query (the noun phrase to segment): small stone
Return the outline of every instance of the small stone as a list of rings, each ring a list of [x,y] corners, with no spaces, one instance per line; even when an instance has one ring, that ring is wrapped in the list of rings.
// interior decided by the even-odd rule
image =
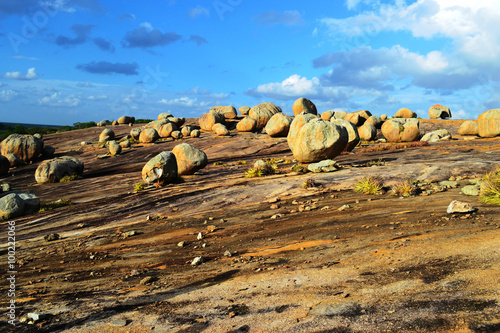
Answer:
[[[129,237],[134,236],[138,234],[135,230],[131,230],[133,231],[130,231],[123,233],[124,238],[125,237]]]
[[[203,235],[200,231],[197,236],[197,240],[199,240],[203,239]]]
[[[224,253],[224,256],[229,257],[233,256],[232,255],[232,253],[228,250],[227,249]]]
[[[213,232],[217,230],[218,228],[214,225],[211,225],[207,226],[207,231],[209,232]]]
[[[473,196],[478,196],[480,191],[479,188],[475,185],[470,185],[463,187],[461,190],[462,193],[466,195]]]
[[[35,322],[42,320],[48,315],[44,313],[34,312],[33,313],[29,313],[28,312],[27,317]]]
[[[338,211],[343,211],[350,208],[350,206],[346,204],[344,205],[339,208],[338,207]]]
[[[140,281],[141,286],[142,285],[144,285],[152,283],[154,280],[154,278],[150,276],[148,276],[144,278]]]
[[[283,217],[282,216],[282,214],[277,214],[272,216],[271,215],[271,219],[275,219]]]
[[[275,204],[274,204],[270,206],[271,207],[269,208],[274,210],[275,209],[279,209],[279,205]]]
[[[185,242],[183,241],[180,242],[176,245],[181,248],[185,246]]]
[[[110,321],[110,325],[115,326],[126,326],[128,324],[127,320],[121,319],[117,319],[119,320],[115,320],[111,322]]]
[[[450,203],[450,204],[447,209],[447,213],[449,214],[460,213],[469,213],[477,211],[476,207],[475,209],[470,203],[468,203],[455,200]]]
[[[192,262],[191,263],[192,266],[196,266],[202,264],[204,262],[204,258],[201,256],[199,257],[194,258]]]
[[[47,234],[46,236],[44,236],[45,241],[50,242],[50,241],[54,241],[60,239],[60,235],[55,233],[51,234]]]

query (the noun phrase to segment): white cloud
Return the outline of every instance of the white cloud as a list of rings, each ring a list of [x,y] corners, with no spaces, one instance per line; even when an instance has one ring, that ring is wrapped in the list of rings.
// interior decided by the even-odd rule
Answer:
[[[171,106],[188,107],[192,108],[193,107],[199,108],[200,107],[208,107],[210,103],[206,102],[199,102],[197,98],[191,98],[189,97],[185,96],[180,98],[172,99],[166,99],[164,98],[158,101],[158,103],[167,105]]]
[[[42,98],[38,101],[38,104],[42,106],[59,107],[77,107],[81,105],[82,103],[80,99],[74,95],[69,95],[65,97],[62,97],[60,91],[49,96],[46,96]]]
[[[6,78],[20,80],[33,80],[38,78],[38,75],[35,68],[31,68],[29,69],[28,70],[26,75],[25,75],[20,72],[8,72],[3,76]]]
[[[0,100],[4,102],[6,102],[10,101],[14,98],[18,96],[18,93],[12,90],[2,90],[0,93]]]
[[[98,96],[91,95],[92,96],[88,96],[86,99],[91,101],[95,101],[106,100],[108,99],[108,96],[106,95],[96,95]]]
[[[154,29],[151,23],[147,22],[143,22],[139,24],[141,25],[140,26],[145,28],[149,30],[150,31]]]
[[[320,87],[320,83],[318,78],[314,77],[310,80],[297,74],[294,74],[289,77],[281,82],[270,83],[259,85],[255,90],[256,93],[266,95],[277,95],[293,97],[294,96],[313,96],[317,95]]]

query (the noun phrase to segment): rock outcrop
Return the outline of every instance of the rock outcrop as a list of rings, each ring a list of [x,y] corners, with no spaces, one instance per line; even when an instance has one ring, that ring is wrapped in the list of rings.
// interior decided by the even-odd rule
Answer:
[[[10,164],[11,169],[12,168],[21,166],[23,163],[23,162],[17,155],[13,154],[6,154],[5,156],[8,160]]]
[[[27,163],[35,161],[42,154],[44,145],[43,140],[32,135],[20,134],[10,134],[6,139],[1,142],[1,147],[0,154],[5,156],[8,154],[14,154],[18,156],[22,161]]]
[[[254,119],[247,116],[246,116],[241,120],[240,120],[236,126],[237,131],[240,132],[253,132],[256,130],[257,126],[257,121]]]
[[[317,119],[318,117],[312,114],[304,113],[302,113],[295,117],[290,126],[289,132],[287,136],[287,141],[290,148],[293,152],[294,147],[294,143],[301,128],[303,126],[310,121],[314,119]]]
[[[212,131],[213,126],[218,123],[224,123],[225,119],[223,115],[219,113],[204,113],[199,119],[199,125],[202,131]]]
[[[233,119],[237,117],[237,112],[235,108],[233,106],[229,105],[230,106],[216,106],[212,107],[209,111],[209,113],[218,113],[222,115],[225,119]]]
[[[250,111],[250,107],[246,106],[243,106],[239,108],[239,112],[243,115],[245,116],[248,115],[249,111]]]
[[[201,150],[186,143],[182,143],[174,147],[172,151],[176,158],[177,166],[177,170],[179,175],[186,175],[193,174],[197,171],[204,168],[208,163],[207,155]]]
[[[405,119],[412,118],[417,118],[417,114],[411,110],[407,108],[400,108],[402,109],[398,110],[394,117],[397,118],[407,118]]]
[[[163,151],[154,157],[146,163],[142,170],[142,179],[146,184],[150,184],[156,181],[165,183],[169,183],[175,180],[178,176],[178,172],[176,158],[172,152],[168,151]]]
[[[159,138],[159,135],[157,131],[153,128],[146,128],[142,130],[139,137],[139,142],[142,143],[152,143],[156,142]]]
[[[485,112],[478,116],[478,132],[479,136],[484,137],[495,137],[500,135],[500,109],[492,109]]]
[[[409,142],[418,140],[420,138],[419,123],[418,119],[393,118],[393,119],[388,120],[382,125],[381,130],[384,137],[390,142]]]
[[[317,109],[314,103],[308,99],[306,98],[301,97],[295,101],[292,107],[294,117],[303,112],[306,113],[314,114],[312,115],[317,115]]]
[[[106,128],[100,133],[99,138],[99,142],[105,142],[111,140],[112,140],[115,138],[115,134],[114,131],[108,128]]]
[[[118,122],[118,124],[134,124],[135,122],[135,117],[129,116],[122,116],[117,120]]]
[[[429,111],[429,115],[430,119],[436,119],[440,118],[442,119],[451,118],[452,116],[451,112],[449,108],[438,104],[437,104],[430,107],[428,113]]]
[[[472,120],[468,120],[463,122],[460,126],[458,130],[458,133],[463,136],[477,136],[479,132],[479,127],[477,122]]]
[[[113,140],[108,142],[109,150],[111,156],[115,156],[120,154],[122,150],[122,146],[115,141]]]
[[[176,131],[178,130],[177,126],[173,123],[170,123],[170,122],[161,126],[159,131],[158,134],[161,138],[167,138],[171,136],[172,132]]]
[[[265,128],[267,134],[272,137],[287,137],[293,118],[283,113],[277,113],[272,116],[266,125]]]
[[[47,183],[51,183],[58,182],[66,176],[73,176],[71,175],[81,176],[83,175],[84,167],[84,163],[78,159],[74,157],[70,156],[65,156],[61,157],[57,157],[53,159],[44,161],[40,164],[36,170],[35,175],[36,182],[40,184]]]
[[[367,121],[365,124],[358,128],[358,131],[360,139],[364,141],[371,141],[375,139],[377,135],[377,130],[375,126],[371,123]]]
[[[281,108],[269,102],[265,102],[267,103],[262,103],[255,106],[250,109],[249,113],[249,117],[255,119],[257,122],[257,127],[265,127],[267,123],[272,116],[277,113],[281,113],[282,112]]]
[[[226,136],[230,135],[230,132],[225,125],[218,123],[213,126],[212,131],[218,136]]]

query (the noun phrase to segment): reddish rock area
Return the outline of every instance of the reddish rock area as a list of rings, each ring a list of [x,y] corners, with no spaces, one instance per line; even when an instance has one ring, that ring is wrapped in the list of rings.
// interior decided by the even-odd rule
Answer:
[[[267,134],[233,132],[229,137],[217,137],[212,133],[202,133],[200,138],[159,141],[154,144],[134,144],[115,157],[97,159],[108,151],[97,143],[100,130],[96,128],[49,135],[44,138],[46,144],[56,148],[56,156],[73,155],[86,163],[83,178],[64,183],[36,185],[34,174],[39,162],[12,169],[3,182],[9,182],[13,188],[34,193],[45,203],[67,198],[71,205],[16,219],[16,332],[371,332],[499,332],[500,325],[500,206],[484,206],[474,197],[461,194],[461,188],[500,165],[500,138],[465,140],[456,133],[461,122],[442,120],[421,122],[421,132],[447,128],[457,139],[416,147],[389,149],[390,144],[369,144],[335,158],[340,170],[331,173],[303,174],[291,171],[293,157],[285,138],[270,138]],[[149,159],[181,142],[189,143],[207,153],[209,164],[199,175],[183,176],[183,182],[134,191],[134,184],[141,182],[141,169]],[[368,175],[381,176],[386,187],[408,178],[431,186],[451,178],[456,180],[458,187],[403,199],[389,194],[365,195],[353,192],[354,185],[360,178]],[[278,173],[266,177],[244,178],[244,174],[259,159],[277,159]],[[470,202],[478,211],[468,214],[447,214],[447,206],[454,200]],[[7,323],[8,285],[1,283],[1,331],[14,329]],[[138,126],[111,126],[118,140]],[[20,322],[29,312],[46,314],[34,323]],[[5,241],[0,247],[2,262],[7,268],[7,245]],[[8,221],[2,221],[0,229],[6,241]],[[43,236],[58,233],[61,238],[48,242]],[[196,257],[203,257],[203,262],[195,267],[191,264]],[[89,141],[94,143],[83,147],[80,141]],[[187,124],[196,124],[196,120],[188,119]]]

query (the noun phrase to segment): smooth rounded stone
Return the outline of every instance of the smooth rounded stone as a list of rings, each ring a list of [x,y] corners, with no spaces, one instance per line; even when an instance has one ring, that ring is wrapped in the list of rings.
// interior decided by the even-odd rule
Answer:
[[[105,142],[111,140],[112,140],[115,138],[115,134],[114,131],[108,128],[106,128],[100,133],[99,138],[99,142]]]
[[[421,139],[421,141],[432,142],[437,142],[450,140],[452,139],[452,135],[445,129],[441,129],[439,130],[433,131],[425,134]]]
[[[272,116],[266,125],[265,128],[267,134],[272,137],[287,137],[293,118],[283,113],[277,113]]]
[[[44,161],[40,164],[36,170],[35,175],[36,182],[40,184],[47,183],[51,183],[58,182],[65,176],[74,174],[79,176],[83,176],[84,167],[84,163],[78,159],[74,157],[70,156],[64,156],[62,157],[57,157],[53,159]]]
[[[7,175],[9,170],[11,166],[11,164],[8,158],[2,155],[0,155],[0,177]]]
[[[168,123],[171,123],[170,120],[166,119],[160,119],[162,120],[158,120],[152,121],[147,124],[142,128],[143,130],[147,128],[152,128],[159,132],[160,128],[164,125]]]
[[[183,138],[183,135],[181,131],[176,130],[171,133],[171,137],[175,140],[179,140],[179,139]]]
[[[251,108],[247,106],[243,106],[239,108],[239,112],[243,115],[245,116],[249,114],[250,109]]]
[[[164,124],[160,127],[160,129],[158,133],[161,138],[167,138],[171,136],[172,132],[177,131],[178,129],[178,127],[173,123],[169,123],[171,122]]]
[[[198,171],[204,168],[208,163],[208,159],[206,153],[201,150],[186,143],[182,143],[174,147],[172,151],[176,158],[178,174],[181,175],[186,175],[193,174]]]
[[[265,127],[267,123],[272,116],[277,113],[281,113],[282,112],[281,108],[270,102],[266,102],[257,105],[251,108],[249,112],[249,117],[255,119],[257,122],[257,127]]]
[[[194,258],[192,262],[191,263],[192,266],[196,266],[200,265],[204,262],[204,258],[201,256],[199,257]]]
[[[315,115],[306,113],[302,113],[295,117],[294,118],[290,126],[289,132],[287,136],[287,141],[290,148],[293,152],[294,144],[294,143],[301,128],[303,126],[310,121],[314,119],[318,119],[319,118]]]
[[[295,101],[292,107],[293,112],[294,116],[296,116],[302,112],[317,115],[317,109],[314,103],[310,100],[306,98],[302,97]]]
[[[500,135],[500,109],[492,109],[485,112],[478,116],[478,135],[481,137],[495,137]]]
[[[472,206],[472,204],[466,202],[462,202],[457,200],[453,200],[450,204],[447,209],[447,213],[449,214],[460,213],[469,213],[477,211],[477,209]]]
[[[247,116],[244,117],[244,118],[237,123],[236,128],[238,132],[253,132],[256,130],[257,126],[257,121],[254,119]]]
[[[35,194],[22,192],[17,192],[18,196],[24,201],[24,215],[28,214],[32,214],[38,212],[40,208],[40,200]]]
[[[460,126],[458,130],[459,135],[466,136],[477,136],[479,132],[479,127],[477,122],[472,120],[468,120],[463,122]]]
[[[118,144],[123,148],[130,148],[131,146],[131,142],[127,139],[127,140],[122,141]]]
[[[387,120],[388,118],[387,114],[382,114],[380,117],[381,121],[383,121],[383,122]]]
[[[339,119],[344,119],[346,117],[347,113],[346,111],[336,111],[334,114],[334,118]]]
[[[199,130],[197,129],[193,129],[195,130],[192,130],[190,134],[191,138],[196,138],[200,137],[201,134]]]
[[[376,138],[377,134],[377,129],[374,125],[367,121],[365,124],[358,128],[358,132],[360,139],[360,140],[367,141],[372,141]]]
[[[23,199],[19,195],[15,193],[10,193],[0,198],[0,218],[7,219],[13,218],[15,217],[22,216],[24,213],[25,204]]]
[[[28,163],[36,160],[42,154],[44,145],[43,140],[32,135],[22,134],[11,134],[5,139],[1,143],[0,154],[4,156],[8,154],[14,154],[18,156],[23,162]]]
[[[4,156],[8,159],[11,168],[16,167],[22,166],[23,162],[17,155],[13,154],[7,154]],[[0,176],[2,173],[3,172],[0,172]]]
[[[103,127],[113,124],[108,120],[105,120],[101,121],[96,124],[98,128],[99,127]]]
[[[446,181],[442,181],[438,184],[441,186],[445,188],[454,188],[458,186],[458,183],[456,181],[452,181],[448,180]]]
[[[360,118],[359,114],[353,112],[351,113],[347,113],[344,117],[343,119],[349,121],[353,123],[357,126],[361,126],[362,119],[361,121]]]
[[[218,113],[224,116],[225,119],[233,119],[237,117],[237,112],[234,106],[229,105],[227,106],[216,106],[212,107],[209,111],[209,113]]]
[[[139,142],[142,143],[152,143],[156,142],[159,138],[158,132],[153,128],[146,128],[142,130],[139,137]]]
[[[173,181],[178,177],[178,173],[176,157],[172,152],[168,151],[163,151],[154,157],[146,163],[142,170],[142,179],[146,184],[150,184],[156,181],[162,182],[169,183]]]
[[[440,118],[442,119],[451,118],[452,116],[451,112],[449,107],[442,106],[442,105],[437,104],[432,106],[431,106],[428,111],[430,119],[436,119]]]
[[[402,108],[398,110],[395,115],[394,118],[417,118],[417,114],[409,109],[407,108]]]
[[[169,118],[173,117],[173,115],[169,113],[160,113],[157,118],[157,120],[167,120],[165,119]]]
[[[213,126],[212,130],[216,136],[226,136],[230,135],[230,132],[225,125],[218,123]]]
[[[184,138],[185,137],[189,137],[191,133],[192,129],[192,126],[186,125],[188,126],[185,126],[181,128],[181,132]]]
[[[463,187],[461,190],[462,193],[469,196],[479,196],[480,190],[478,186],[474,185],[470,185]]]
[[[385,121],[381,128],[382,133],[385,138],[390,142],[410,142],[418,140],[420,136],[419,125],[419,120],[417,119],[393,118],[392,119]]]
[[[321,114],[321,118],[324,120],[329,121],[334,117],[335,111],[329,110],[327,111],[326,111],[322,113]]]
[[[347,131],[349,137],[348,138],[348,142],[345,148],[345,151],[351,151],[357,146],[360,141],[360,137],[358,131],[358,130],[355,124],[347,120],[343,119],[332,119],[331,122],[338,125],[345,127]]]
[[[184,124],[186,119],[183,117],[171,117],[167,118],[167,120],[173,123],[179,128]]]
[[[224,116],[218,113],[204,113],[199,119],[199,125],[202,131],[212,131],[213,126],[218,123],[224,123],[225,119]]]
[[[133,128],[130,132],[131,137],[135,140],[139,140],[140,134],[142,130],[143,129],[137,128]]]
[[[308,165],[308,170],[314,173],[329,172],[333,172],[338,170],[336,163],[336,161],[329,159],[328,160],[324,160],[316,163],[312,163]]]
[[[118,124],[134,124],[135,122],[135,117],[129,116],[122,116],[117,120],[118,122]]]
[[[120,154],[122,150],[122,146],[115,141],[113,140],[108,142],[109,150],[111,156],[115,156]]]
[[[317,117],[304,125],[299,129],[298,134],[294,142],[292,152],[296,160],[302,163],[309,163],[316,162],[327,159],[331,159],[339,155],[346,148],[349,138],[347,130],[344,126],[325,121]]]
[[[309,313],[309,315],[332,316],[352,316],[359,315],[362,309],[361,309],[360,305],[354,302],[348,301],[339,300],[339,301],[330,302],[326,303],[321,303],[313,308]]]
[[[376,129],[380,129],[380,126],[381,128],[383,122],[380,117],[376,116],[377,115],[372,115],[366,120],[365,124],[368,124],[366,123],[373,125]]]
[[[364,124],[372,115],[370,111],[366,110],[362,110],[358,111],[353,112],[359,115],[359,117],[360,117],[358,126],[360,126]]]

